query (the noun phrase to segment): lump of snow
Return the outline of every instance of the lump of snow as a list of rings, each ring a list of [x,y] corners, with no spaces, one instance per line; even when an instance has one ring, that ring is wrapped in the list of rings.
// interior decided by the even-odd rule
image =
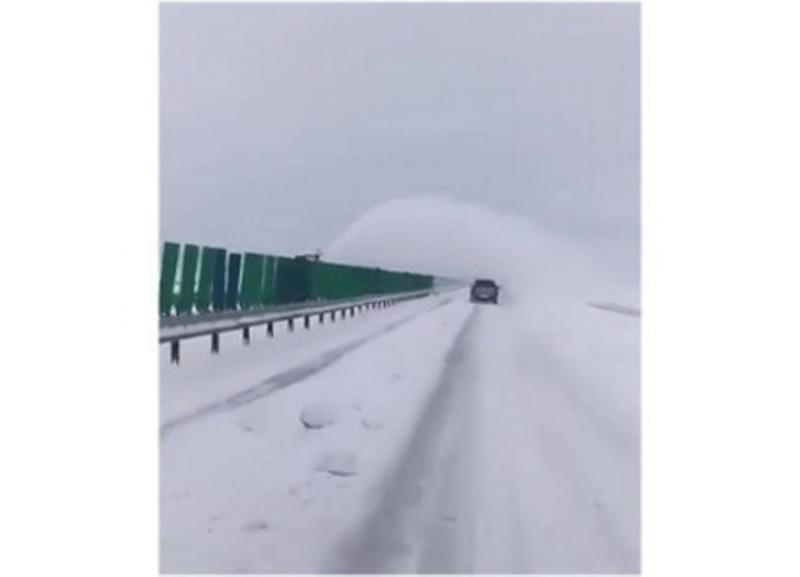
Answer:
[[[307,406],[302,410],[299,416],[300,420],[307,429],[320,429],[335,424],[341,411],[333,405],[325,403],[316,403]]]
[[[357,474],[357,458],[355,453],[344,451],[335,451],[326,454],[321,458],[317,466],[318,470],[327,472],[333,475],[340,476],[352,476]]]
[[[265,532],[269,530],[269,526],[266,522],[259,520],[246,523],[241,526],[241,530],[246,533],[252,533]]]
[[[365,417],[361,419],[361,424],[364,429],[371,431],[377,431],[383,429],[383,425],[379,422]]]

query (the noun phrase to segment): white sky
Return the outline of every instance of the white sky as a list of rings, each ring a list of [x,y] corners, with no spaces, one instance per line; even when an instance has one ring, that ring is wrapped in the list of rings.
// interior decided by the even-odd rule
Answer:
[[[364,211],[399,195],[438,194],[530,218],[539,225],[579,239],[584,237],[638,270],[639,230],[639,9],[638,4],[376,5],[163,4],[161,12],[161,237],[288,255],[326,245]]]

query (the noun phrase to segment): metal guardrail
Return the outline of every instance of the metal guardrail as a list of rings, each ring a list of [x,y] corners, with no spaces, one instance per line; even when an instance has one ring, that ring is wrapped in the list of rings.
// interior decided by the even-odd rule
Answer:
[[[356,299],[297,305],[272,309],[268,311],[230,311],[226,313],[164,318],[160,320],[159,344],[170,343],[170,363],[180,364],[180,341],[207,336],[211,336],[211,354],[219,354],[219,334],[242,330],[243,344],[250,345],[250,329],[257,326],[266,325],[268,337],[274,336],[274,323],[286,322],[289,330],[293,332],[295,319],[302,319],[305,329],[310,329],[310,318],[317,315],[321,324],[328,315],[332,323],[336,321],[337,314],[343,319],[349,314],[350,318],[362,310],[385,308],[404,301],[427,297],[436,291],[424,290],[388,295],[375,295]]]

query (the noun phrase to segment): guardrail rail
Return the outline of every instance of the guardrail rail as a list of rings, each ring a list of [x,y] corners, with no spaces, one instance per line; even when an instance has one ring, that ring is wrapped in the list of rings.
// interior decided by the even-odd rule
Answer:
[[[327,316],[331,322],[336,322],[336,318],[345,319],[367,310],[388,308],[402,302],[426,297],[431,295],[433,291],[426,290],[388,295],[381,295],[355,299],[299,305],[271,311],[236,315],[219,315],[215,314],[179,317],[166,324],[162,318],[159,334],[159,344],[170,344],[170,363],[180,364],[180,341],[210,336],[210,354],[218,354],[220,349],[220,334],[238,331],[242,331],[242,341],[245,346],[250,344],[251,328],[265,325],[267,337],[273,337],[275,324],[285,322],[289,331],[294,331],[296,321],[302,321],[304,329],[311,329],[311,318],[317,317],[321,325]]]

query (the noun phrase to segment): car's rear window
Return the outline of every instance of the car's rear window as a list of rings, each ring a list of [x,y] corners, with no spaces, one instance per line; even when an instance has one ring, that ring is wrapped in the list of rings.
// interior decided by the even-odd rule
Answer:
[[[495,287],[496,285],[494,281],[488,280],[478,280],[474,282],[475,286],[490,287]]]

